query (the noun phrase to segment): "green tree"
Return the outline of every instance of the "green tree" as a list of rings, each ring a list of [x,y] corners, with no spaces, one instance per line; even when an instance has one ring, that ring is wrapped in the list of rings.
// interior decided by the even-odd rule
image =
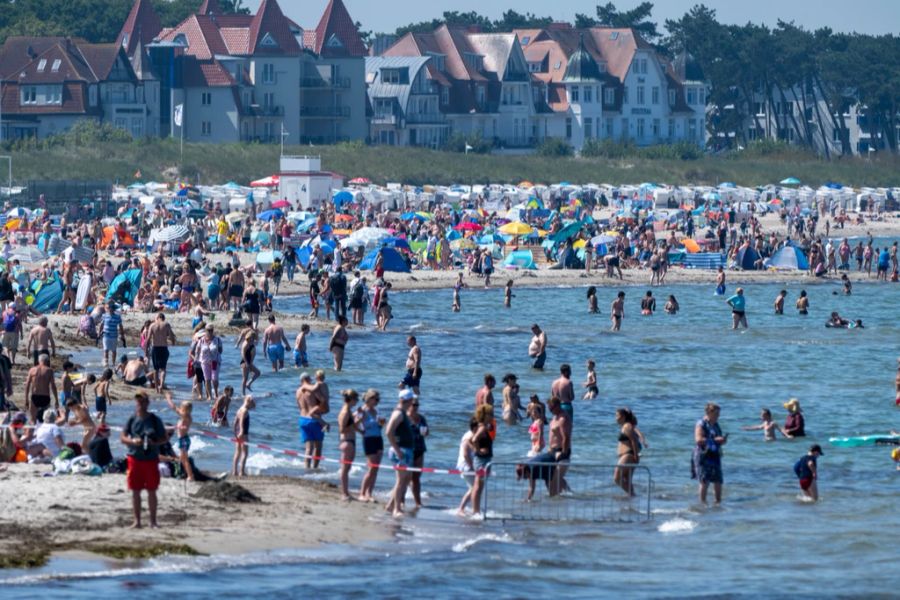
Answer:
[[[243,6],[243,0],[220,0],[220,6],[224,14],[251,14],[251,10],[247,7]]]
[[[652,2],[644,1],[631,10],[619,11],[611,1],[604,5],[598,5],[596,9],[598,24],[605,27],[622,28],[631,28],[637,31],[646,39],[650,41],[654,41],[661,36],[657,29],[657,24],[651,20],[652,11],[654,6]]]

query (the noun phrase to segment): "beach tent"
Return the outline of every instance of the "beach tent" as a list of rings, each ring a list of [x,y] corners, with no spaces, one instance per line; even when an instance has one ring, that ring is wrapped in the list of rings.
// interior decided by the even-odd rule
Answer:
[[[114,301],[121,304],[133,305],[135,299],[141,282],[142,274],[142,268],[128,270],[116,276],[111,283],[108,290],[106,298],[107,301]]]
[[[45,281],[37,280],[33,281],[30,288],[30,295],[33,299],[30,305],[32,309],[40,313],[44,313],[52,311],[56,309],[63,296],[63,283],[58,273],[54,271],[50,279]]]
[[[385,272],[410,272],[409,266],[397,250],[386,246],[385,248],[375,249],[369,252],[364,258],[358,267],[362,270],[374,270],[376,259],[379,251],[383,253],[384,260],[383,264]]]
[[[112,226],[103,227],[102,234],[99,246],[101,249],[106,248],[113,242],[114,235],[118,236],[118,239],[120,247],[136,247],[137,245],[132,236],[123,228],[116,228]]]
[[[806,270],[810,267],[807,257],[801,249],[791,244],[789,244],[779,250],[770,258],[765,263],[766,267],[782,270]]]
[[[680,241],[688,253],[697,253],[702,251],[698,243],[694,240],[690,238],[685,238]]]
[[[534,262],[533,253],[529,250],[518,250],[512,252],[506,256],[501,265],[506,268],[527,269],[538,269]]]
[[[738,267],[744,270],[752,270],[756,269],[756,263],[760,258],[759,254],[752,248],[749,247],[739,251],[736,261]]]

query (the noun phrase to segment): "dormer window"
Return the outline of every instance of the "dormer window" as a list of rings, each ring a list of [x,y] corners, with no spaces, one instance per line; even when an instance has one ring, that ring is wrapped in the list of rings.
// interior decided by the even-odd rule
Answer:
[[[127,47],[129,40],[129,34],[127,33],[126,32],[123,36],[122,46],[125,47]]]
[[[327,41],[326,46],[330,48],[342,48],[343,44],[337,36],[333,34]]]
[[[178,33],[173,39],[173,43],[181,46],[186,48],[190,46],[189,45],[186,35],[182,33]]]
[[[609,39],[613,41],[615,41],[618,39],[619,33],[618,31],[614,31],[610,33]]]
[[[478,54],[470,53],[465,53],[464,55],[466,63],[470,68],[474,70],[479,71],[483,70],[483,56]]]
[[[61,60],[59,59],[54,59],[51,70],[55,73],[59,71],[61,64]]]
[[[526,46],[530,43],[531,37],[529,36],[524,36],[522,39],[522,45],[526,45]]]
[[[37,72],[39,73],[43,73],[45,69],[47,64],[47,60],[42,58],[39,62],[37,68]]]
[[[668,98],[670,106],[674,106],[676,103],[676,91],[672,89],[668,90]]]
[[[260,46],[265,47],[273,48],[279,46],[271,34],[267,32],[264,36],[260,42]]]

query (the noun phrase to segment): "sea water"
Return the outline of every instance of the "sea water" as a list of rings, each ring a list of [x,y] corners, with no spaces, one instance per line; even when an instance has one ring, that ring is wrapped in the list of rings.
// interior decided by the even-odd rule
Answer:
[[[651,520],[640,523],[552,523],[459,519],[452,515],[465,488],[458,476],[424,475],[425,508],[395,523],[397,536],[390,542],[237,556],[169,557],[126,564],[58,558],[41,570],[0,572],[4,592],[31,595],[40,587],[75,598],[130,591],[139,595],[243,596],[248,594],[301,595],[413,595],[452,597],[476,593],[512,598],[560,593],[575,597],[721,595],[862,595],[895,593],[900,585],[895,553],[900,514],[897,504],[898,474],[886,448],[831,449],[827,437],[879,433],[900,426],[893,385],[900,340],[896,305],[900,288],[889,284],[856,284],[850,297],[841,296],[839,284],[809,285],[810,315],[799,316],[793,306],[803,284],[745,285],[749,331],[731,331],[731,311],[709,285],[671,285],[653,289],[660,310],[652,317],[639,316],[639,301],[649,287],[626,287],[626,316],[620,333],[609,333],[608,306],[619,287],[599,288],[601,315],[588,314],[584,286],[549,289],[515,288],[512,309],[504,309],[502,286],[483,291],[474,277],[462,295],[462,313],[451,313],[451,290],[392,293],[395,317],[386,333],[352,328],[343,373],[332,372],[327,333],[313,332],[309,342],[311,368],[326,368],[335,414],[340,405],[339,389],[380,389],[382,414],[387,417],[404,371],[407,335],[416,334],[423,353],[421,410],[431,426],[426,464],[454,468],[459,444],[484,374],[518,374],[523,404],[535,392],[545,401],[561,362],[572,364],[576,395],[572,462],[615,463],[616,437],[615,407],[629,406],[650,442],[640,461],[652,471]],[[299,448],[295,399],[296,368],[272,375],[261,351],[257,362],[265,374],[254,387],[260,398],[252,418],[251,439],[278,448]],[[721,508],[701,508],[688,470],[695,423],[710,400],[722,405],[720,423],[730,437],[723,456],[725,492]],[[780,405],[790,397],[799,397],[806,419],[808,438],[765,443],[760,432],[742,432],[739,427],[758,423],[760,409],[767,406],[782,423],[787,412]],[[816,441],[826,450],[819,462],[821,502],[802,503],[792,465]],[[248,465],[254,472],[314,477],[337,482],[334,465],[309,475],[297,459],[253,449]],[[193,456],[201,468],[213,472],[226,470],[232,449],[229,443],[195,436]],[[527,422],[514,427],[499,423],[495,460],[516,460],[529,449]],[[531,323],[539,323],[549,335],[546,371],[532,371],[527,355]],[[599,398],[581,401],[586,359],[597,361]],[[865,330],[827,330],[823,324],[833,310],[850,319],[863,318]],[[184,349],[173,352],[169,382],[186,390]],[[279,298],[278,310],[301,313],[309,310],[306,298]],[[111,424],[121,424],[132,409],[131,401],[112,405]],[[784,316],[773,315],[772,303],[780,288],[789,291]],[[661,310],[668,294],[675,294],[683,310],[672,317]],[[393,481],[393,473],[382,471],[377,488],[383,498]],[[239,387],[239,371],[226,367],[223,382]],[[337,456],[335,431],[325,441],[325,455]],[[202,423],[209,407],[197,403],[195,422]],[[237,364],[237,350],[227,347],[225,364]],[[96,354],[85,353],[82,362],[96,369]],[[168,422],[176,418],[159,403],[155,406]],[[494,393],[500,404],[502,383]]]

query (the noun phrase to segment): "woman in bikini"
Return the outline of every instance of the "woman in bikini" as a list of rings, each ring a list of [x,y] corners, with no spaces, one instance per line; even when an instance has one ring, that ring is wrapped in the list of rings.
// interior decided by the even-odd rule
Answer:
[[[349,474],[356,451],[356,431],[363,432],[361,423],[355,418],[355,407],[358,401],[358,394],[354,389],[342,390],[343,404],[338,419],[341,459],[340,480],[343,501],[350,501],[351,497],[349,493]]]
[[[639,442],[632,423],[634,419],[630,410],[626,408],[619,408],[616,412],[616,422],[621,428],[618,438],[617,453],[618,457],[617,466],[614,473],[614,482],[630,495],[634,495],[632,476],[634,469],[622,465],[634,465],[639,463]]]
[[[340,317],[337,324],[334,329],[329,344],[329,349],[333,355],[334,367],[335,371],[341,371],[345,349],[349,336],[346,329],[348,322],[345,317]]]

